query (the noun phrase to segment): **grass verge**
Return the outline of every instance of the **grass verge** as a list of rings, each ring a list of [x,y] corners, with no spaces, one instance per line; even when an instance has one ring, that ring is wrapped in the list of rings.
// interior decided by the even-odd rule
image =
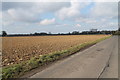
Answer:
[[[71,55],[86,47],[97,43],[110,37],[112,37],[110,36],[108,37],[107,37],[91,42],[87,43],[83,43],[83,44],[72,47],[66,50],[64,50],[57,52],[52,53],[43,55],[38,57],[39,58],[32,58],[29,60],[25,62],[19,64],[15,64],[11,66],[6,67],[2,69],[2,76],[3,80],[6,79],[11,78],[15,78],[19,77],[24,74],[24,73],[36,68],[40,66],[42,66],[48,64],[49,62],[53,62],[64,57]]]

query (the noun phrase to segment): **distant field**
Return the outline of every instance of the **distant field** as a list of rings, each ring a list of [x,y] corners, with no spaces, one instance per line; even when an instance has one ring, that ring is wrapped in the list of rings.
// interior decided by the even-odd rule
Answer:
[[[40,55],[47,54],[52,52],[64,50],[69,48],[83,43],[95,41],[95,40],[103,38],[109,36],[107,35],[69,35],[71,36],[65,35],[67,36],[36,36],[20,37],[3,37],[2,40],[2,58],[3,66],[6,66],[22,62],[23,61],[29,60],[32,57],[38,57]]]

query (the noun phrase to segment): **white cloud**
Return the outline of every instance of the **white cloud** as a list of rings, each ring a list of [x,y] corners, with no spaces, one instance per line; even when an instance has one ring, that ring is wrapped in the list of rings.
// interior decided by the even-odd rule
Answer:
[[[54,26],[68,26],[70,24],[57,24]]]
[[[0,30],[2,30],[2,12],[0,10]]]
[[[119,2],[119,0],[92,0],[95,2]]]
[[[96,2],[95,5],[91,10],[91,14],[89,15],[96,17],[110,17],[114,18],[118,16],[118,3],[116,2]]]
[[[57,15],[60,19],[64,20],[63,19],[69,18],[67,19],[74,18],[80,16],[80,10],[84,7],[90,3],[83,2],[79,2],[76,0],[73,1],[71,1],[71,6],[69,7],[64,7],[58,11],[56,13],[56,17]]]
[[[67,18],[72,17],[79,14],[79,13],[76,9],[70,8],[64,8],[62,9],[55,14],[58,15],[59,18],[63,20],[63,19]]]
[[[95,24],[97,22],[96,19],[90,18],[76,18],[76,20],[74,21],[79,22],[90,24],[94,24],[93,23]]]
[[[4,2],[2,6],[3,14],[3,21],[6,25],[7,22],[8,25],[9,21],[13,21],[14,23],[21,22],[26,24],[27,23],[31,24],[32,23],[37,23],[41,21],[41,14],[44,13],[51,12],[53,13],[58,10],[62,8],[62,7],[66,7],[71,5],[70,4],[69,2],[64,3],[64,2],[59,3],[57,2],[42,2],[36,3],[38,2],[31,2],[33,3],[29,2],[23,2],[25,3],[21,2],[15,2],[9,3],[11,2],[5,2],[5,4]],[[5,20],[6,22],[4,22]]]
[[[0,12],[0,19],[2,19],[2,12]]]
[[[108,21],[104,18],[100,20],[103,22]]]
[[[107,27],[114,25],[115,27],[115,23],[111,23],[113,18],[114,20],[116,16],[117,18],[117,7],[118,9],[117,3],[113,3],[106,2],[108,3],[102,3],[98,2],[95,0],[94,5],[88,11],[88,13],[84,14],[84,11],[82,14],[83,9],[85,9],[89,7],[89,3],[91,6],[91,3],[89,2],[78,2],[77,0],[73,0],[70,2],[65,3],[63,2],[59,3],[55,2],[47,2],[31,3],[27,2],[23,3],[9,3],[3,6],[3,23],[4,25],[9,27],[10,26],[15,27],[20,25],[21,23],[23,26],[30,25],[28,26],[32,25],[33,27],[33,25],[37,26],[42,25],[48,25],[55,24],[55,26],[62,26],[61,28],[65,26],[67,26],[71,28],[70,26],[73,25],[77,28],[81,27],[81,23],[82,23],[83,27],[85,23],[86,29],[87,28],[91,26],[94,27],[99,28],[105,26],[109,26]],[[49,13],[53,15],[52,18],[55,14],[55,17],[51,19],[49,19]],[[72,21],[71,24],[64,24],[67,22]],[[57,20],[62,18],[62,22],[58,22],[61,21],[61,20]],[[47,16],[41,16],[47,14]],[[89,15],[89,11],[91,12]],[[15,25],[13,24],[14,22],[15,24]],[[88,26],[86,26],[86,25],[90,25]],[[48,19],[47,17],[48,15]],[[63,22],[64,21],[66,22]],[[60,24],[57,24],[58,23]],[[76,24],[77,23],[79,24]]]
[[[18,10],[14,9],[9,9],[7,12],[10,18],[15,21],[28,22],[33,22],[37,21],[37,19],[33,12],[26,11],[22,9],[16,9]],[[6,18],[6,15],[3,17]]]
[[[48,25],[56,23],[55,22],[55,18],[51,19],[45,19],[43,20],[38,24],[43,25]]]
[[[74,25],[77,27],[81,27],[81,25],[79,24]]]
[[[20,8],[26,10],[31,10],[36,9],[34,11],[38,12],[41,11],[52,11],[53,12],[63,7],[65,7],[70,6],[70,2],[60,2],[62,3],[56,2],[23,2],[25,3],[21,2],[3,2],[2,7],[3,12],[5,10],[12,9],[10,8],[19,9]]]
[[[94,20],[87,20],[86,23],[91,23],[89,24],[93,23],[96,23],[98,21]]]
[[[71,0],[3,0],[3,2],[68,2]],[[76,2],[119,2],[119,0],[79,0]],[[75,0],[73,0],[70,1],[74,1]]]
[[[33,3],[36,5],[33,6],[33,10],[38,12],[38,11],[42,10],[40,11],[47,12],[55,12],[60,9],[64,7],[69,7],[70,5],[70,3],[68,2],[64,3],[66,2],[60,2],[62,3],[56,2],[41,2],[37,3]]]
[[[70,24],[63,24],[64,26],[68,26]]]
[[[118,26],[118,23],[114,22],[110,22],[109,25],[112,26]]]
[[[13,21],[4,21],[2,22],[3,26],[8,26],[13,24]]]

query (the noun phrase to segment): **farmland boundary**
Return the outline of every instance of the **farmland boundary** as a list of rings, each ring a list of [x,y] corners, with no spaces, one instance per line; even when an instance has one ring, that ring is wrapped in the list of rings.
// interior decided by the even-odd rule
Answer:
[[[27,61],[23,62],[19,64],[15,64],[5,68],[3,68],[2,73],[2,77],[3,79],[10,78],[17,78],[21,76],[27,72],[31,71],[32,70],[41,66],[44,66],[50,64],[48,63],[52,63],[63,58],[67,57],[76,53],[83,49],[89,47],[87,46],[91,46],[97,43],[110,37],[109,35],[109,37],[105,37],[92,42],[85,43],[69,48],[69,49],[56,52],[48,54],[43,55],[38,58],[34,58],[34,57]]]

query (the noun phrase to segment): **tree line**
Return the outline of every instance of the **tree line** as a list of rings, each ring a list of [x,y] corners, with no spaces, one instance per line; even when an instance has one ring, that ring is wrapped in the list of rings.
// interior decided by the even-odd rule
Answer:
[[[96,32],[92,31],[81,31],[83,32],[75,31],[66,33],[62,33],[52,34],[50,31],[49,33],[43,32],[39,32],[41,33],[36,32],[32,34],[7,34],[7,32],[6,31],[2,31],[2,35],[0,35],[0,36],[4,36],[2,37],[7,36],[38,36],[51,35],[90,35],[94,34],[92,35],[97,34],[106,34],[106,35],[110,34],[115,35],[119,34],[120,36],[120,27],[118,30],[114,31],[109,31],[105,30],[101,31],[94,31]]]

